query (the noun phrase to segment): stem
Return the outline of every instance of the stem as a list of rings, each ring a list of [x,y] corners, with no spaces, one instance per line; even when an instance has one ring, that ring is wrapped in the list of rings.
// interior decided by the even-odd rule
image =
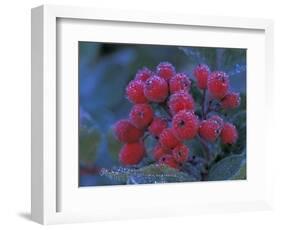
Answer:
[[[211,107],[213,101],[211,99],[208,104],[207,110],[206,111],[206,115],[210,112],[212,108]]]
[[[214,111],[212,112],[216,112],[220,111],[220,107],[217,105],[212,105],[213,100],[212,102],[211,100],[206,111],[206,117],[210,112]]]
[[[170,113],[169,109],[166,104],[166,102],[164,102],[160,104],[161,108],[166,112],[169,117],[170,120],[172,118],[172,114]]]
[[[204,155],[206,156],[204,156],[207,162],[207,166],[208,168],[206,168],[206,172],[202,173],[202,181],[207,181],[208,177],[209,165],[211,160],[211,153],[209,148],[207,144],[204,140],[199,137],[201,136],[197,136],[197,140],[202,144],[204,151]]]
[[[202,145],[204,150],[205,156],[205,157],[208,163],[211,159],[211,153],[209,148],[207,144],[203,139],[198,136],[197,135],[197,139]]]
[[[145,133],[142,139],[142,141],[145,141],[146,138],[149,137],[149,133]]]

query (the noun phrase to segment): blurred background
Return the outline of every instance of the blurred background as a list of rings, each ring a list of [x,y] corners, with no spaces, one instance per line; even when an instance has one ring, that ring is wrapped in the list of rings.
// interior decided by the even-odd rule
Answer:
[[[218,70],[224,71],[230,75],[231,90],[241,93],[242,102],[239,113],[236,110],[236,115],[240,117],[236,125],[246,130],[246,49],[220,48],[196,47],[187,47],[152,45],[126,44],[97,43],[95,42],[79,42],[79,90],[80,112],[79,147],[79,160],[80,164],[79,177],[79,186],[111,185],[117,182],[112,181],[105,177],[100,176],[99,172],[101,168],[109,168],[119,165],[118,159],[118,155],[121,145],[115,138],[112,132],[112,126],[116,121],[127,117],[132,106],[125,96],[125,88],[129,81],[133,79],[139,68],[147,67],[153,71],[160,62],[167,61],[171,63],[175,66],[177,72],[185,72],[193,80],[192,69],[201,62],[209,65],[211,71]],[[246,136],[246,131],[243,131],[244,135],[241,137],[237,146],[239,153],[245,148]],[[200,97],[199,92],[192,92],[195,98]]]

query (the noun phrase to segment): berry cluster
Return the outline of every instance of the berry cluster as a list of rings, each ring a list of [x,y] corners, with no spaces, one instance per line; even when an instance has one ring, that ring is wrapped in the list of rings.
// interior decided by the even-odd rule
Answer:
[[[216,113],[212,107],[212,103],[216,102],[220,109],[234,109],[238,107],[240,103],[240,94],[230,91],[228,75],[221,71],[217,71],[211,72],[208,66],[204,64],[200,64],[194,69],[193,74],[195,78],[195,86],[203,91],[203,95],[202,110],[200,114],[195,114],[196,103],[191,93],[192,82],[188,75],[184,73],[177,73],[173,65],[167,62],[161,62],[153,72],[147,68],[143,68],[136,73],[134,80],[130,81],[126,88],[126,94],[128,99],[133,105],[128,119],[121,120],[116,123],[114,129],[117,139],[124,144],[119,154],[119,161],[125,166],[138,164],[144,158],[146,151],[144,143],[144,139],[149,135],[155,138],[157,142],[153,149],[152,156],[157,163],[167,165],[173,168],[180,169],[183,163],[188,161],[190,150],[184,141],[193,139],[198,137],[198,141],[214,142],[220,137],[222,144],[234,144],[239,136],[235,126],[231,123],[225,122],[223,118]],[[166,112],[166,116],[157,114],[156,108],[161,108]]]

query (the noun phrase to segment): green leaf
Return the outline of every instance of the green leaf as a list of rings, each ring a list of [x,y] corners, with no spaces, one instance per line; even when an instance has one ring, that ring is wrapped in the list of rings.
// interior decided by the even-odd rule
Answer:
[[[235,180],[242,180],[246,179],[246,162],[244,162],[240,168],[240,169],[232,179]]]
[[[210,170],[208,175],[208,179],[209,181],[224,180],[228,180],[233,178],[238,173],[239,173],[241,167],[245,162],[245,154],[242,154],[238,155],[231,155],[223,159],[212,166]]]
[[[183,142],[189,147],[191,155],[193,155],[197,157],[204,157],[204,149],[201,144],[200,144],[198,140],[194,139],[190,140]]]
[[[182,169],[185,173],[186,172],[191,175],[199,181],[203,178],[202,177],[201,173],[202,173],[204,169],[202,168],[204,168],[203,164],[197,163],[196,165],[188,162],[184,164],[183,165]]]
[[[197,181],[194,177],[188,174],[169,167],[164,165],[154,164],[149,165],[139,169],[133,168],[115,167],[111,169],[102,169],[101,174],[102,176],[106,176],[113,180],[117,181],[121,183],[136,184],[158,183],[177,182],[184,182]]]
[[[100,133],[97,129],[93,128],[88,129],[90,128],[82,127],[80,125],[79,138],[79,158],[83,163],[87,163],[89,164],[93,162],[96,156],[96,152],[99,146],[101,141],[101,137]]]
[[[111,129],[110,128],[106,136],[107,140],[107,143],[109,154],[112,158],[113,159],[116,161],[118,160],[118,155],[120,150],[122,146],[122,143],[117,140],[113,133],[113,130]]]

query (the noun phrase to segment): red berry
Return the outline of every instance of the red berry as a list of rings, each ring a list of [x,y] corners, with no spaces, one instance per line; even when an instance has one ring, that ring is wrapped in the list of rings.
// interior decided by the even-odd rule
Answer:
[[[189,90],[191,86],[191,82],[187,75],[183,73],[179,73],[175,75],[170,79],[169,84],[170,92],[173,93],[183,90],[184,91],[189,91]]]
[[[144,94],[144,82],[143,82],[140,80],[132,80],[128,85],[126,89],[127,98],[133,103],[138,104],[143,103],[147,103],[148,101]]]
[[[135,80],[140,80],[144,82],[153,75],[153,72],[147,68],[145,67],[141,69],[136,73],[135,78]]]
[[[159,77],[155,75],[151,77],[145,82],[145,84],[144,93],[147,99],[153,102],[164,102],[168,95],[168,85],[166,81],[162,78]]]
[[[173,149],[175,147],[179,144],[179,140],[176,137],[173,130],[171,129],[173,128],[167,128],[165,129],[164,129],[161,133],[159,137],[159,141],[161,145],[169,149]]]
[[[241,94],[232,92],[227,94],[226,94],[224,98],[222,99],[221,104],[222,108],[227,109],[234,109],[238,107],[239,107],[240,103],[240,95]]]
[[[168,104],[170,110],[173,115],[179,112],[180,111],[185,110],[189,111],[194,110],[195,105],[192,97],[189,93],[182,91],[180,91],[176,93],[171,95],[169,99]]]
[[[141,142],[137,142],[133,143],[129,143],[124,145],[121,149],[119,155],[119,159],[120,161],[124,166],[137,164],[143,159],[145,152],[145,148],[143,143]]]
[[[130,119],[133,125],[140,129],[144,129],[145,128],[150,124],[153,119],[153,111],[152,107],[148,104],[137,104],[133,106],[130,113]]]
[[[152,122],[148,128],[149,133],[154,136],[156,137],[160,137],[159,136],[164,129],[168,127],[168,123],[166,119],[164,118],[158,117],[154,117],[153,121]]]
[[[207,87],[208,82],[208,78],[210,74],[210,70],[208,66],[204,64],[199,64],[194,70],[194,72],[193,72],[196,79],[198,88],[202,89],[206,89]]]
[[[132,125],[130,121],[126,120],[119,120],[115,125],[114,129],[117,139],[121,142],[126,143],[130,143],[138,141],[143,135],[143,131],[139,129]]]
[[[238,133],[236,128],[233,124],[229,123],[225,123],[222,129],[221,134],[222,143],[225,144],[233,144],[237,141],[238,137]]]
[[[175,69],[173,65],[171,63],[167,62],[162,62],[157,66],[156,71],[157,75],[164,79],[168,81],[169,79],[175,75]]]
[[[186,161],[188,159],[189,151],[188,147],[186,145],[182,144],[181,144],[177,146],[173,149],[172,154],[174,158],[178,163],[182,163]]]
[[[212,119],[208,119],[201,122],[199,129],[199,135],[204,139],[208,141],[213,142],[216,140],[219,135],[221,131],[221,127],[219,123],[216,121]]]
[[[159,159],[159,163],[162,164],[164,164],[172,168],[178,169],[179,167],[179,165],[172,155],[168,155],[168,154],[163,156]]]
[[[166,148],[159,144],[156,144],[154,148],[153,149],[153,156],[156,161],[157,161],[163,156],[167,154],[170,154],[170,150],[166,149]]]
[[[223,127],[224,121],[220,116],[216,115],[211,115],[213,116],[209,117],[209,120],[213,120],[217,122],[221,129]]]
[[[172,120],[172,124],[173,130],[174,130],[177,137],[178,138],[181,140],[186,140],[191,139],[195,137],[197,133],[199,125],[199,121],[197,116],[192,112],[186,111],[180,111],[174,116]]]
[[[211,95],[216,99],[221,99],[227,94],[229,87],[229,78],[227,74],[221,71],[214,71],[216,72],[212,72],[209,78],[208,83],[208,89]]]

